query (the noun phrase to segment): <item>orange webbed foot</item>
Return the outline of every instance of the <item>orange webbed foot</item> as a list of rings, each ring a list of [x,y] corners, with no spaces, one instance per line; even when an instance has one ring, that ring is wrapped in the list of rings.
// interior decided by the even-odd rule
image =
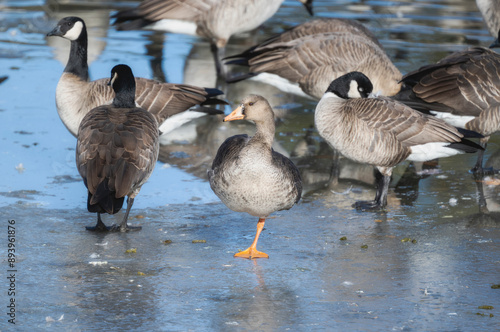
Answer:
[[[251,247],[249,247],[249,248],[243,251],[237,252],[239,253],[234,254],[234,257],[244,258],[248,259],[265,258],[269,258],[269,255],[256,249]]]

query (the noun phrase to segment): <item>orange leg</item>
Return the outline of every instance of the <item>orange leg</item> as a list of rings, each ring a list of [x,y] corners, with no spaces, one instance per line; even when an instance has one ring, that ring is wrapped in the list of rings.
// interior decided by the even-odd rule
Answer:
[[[238,257],[250,259],[259,258],[267,258],[269,257],[266,253],[258,251],[256,248],[259,237],[261,232],[264,227],[265,222],[265,218],[259,218],[256,235],[253,242],[250,247],[245,250],[235,254],[234,257]]]

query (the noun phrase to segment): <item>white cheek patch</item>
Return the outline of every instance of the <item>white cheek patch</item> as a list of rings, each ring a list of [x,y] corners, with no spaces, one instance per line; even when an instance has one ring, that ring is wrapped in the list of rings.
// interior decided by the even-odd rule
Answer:
[[[361,98],[361,96],[358,90],[358,85],[357,81],[353,80],[350,83],[350,87],[348,93],[348,98],[354,99],[355,98]]]
[[[462,116],[454,115],[450,113],[433,111],[430,111],[431,114],[438,118],[443,120],[447,123],[453,126],[461,128],[465,128],[466,123],[467,123],[472,120],[475,119],[475,116]]]
[[[69,40],[73,41],[78,39],[83,29],[83,23],[79,21],[77,21],[71,29],[67,31],[65,35],[63,37]]]

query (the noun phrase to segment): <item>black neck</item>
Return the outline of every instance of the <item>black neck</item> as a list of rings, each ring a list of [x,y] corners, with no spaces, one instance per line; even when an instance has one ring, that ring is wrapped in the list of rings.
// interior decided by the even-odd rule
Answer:
[[[123,87],[117,92],[113,101],[113,106],[119,108],[132,108],[136,107],[135,100],[135,83],[133,86]]]
[[[77,76],[81,79],[85,81],[89,80],[88,66],[87,59],[87,44],[88,46],[87,33],[85,27],[84,27],[78,39],[71,41],[71,47],[68,62],[63,72],[65,72],[73,74]]]

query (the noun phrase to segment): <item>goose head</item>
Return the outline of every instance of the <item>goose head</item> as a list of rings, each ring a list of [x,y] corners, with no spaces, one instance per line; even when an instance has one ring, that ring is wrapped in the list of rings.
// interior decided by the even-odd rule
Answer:
[[[135,90],[136,86],[134,76],[130,67],[124,64],[120,64],[113,67],[111,71],[111,76],[108,85],[111,85],[115,93],[115,97],[113,101],[113,106],[118,107],[128,107],[130,108],[135,107]]]
[[[47,34],[47,36],[57,36],[73,41],[77,40],[82,34],[86,29],[84,21],[80,18],[71,16],[72,17],[66,17],[60,20],[56,26],[52,31]]]
[[[346,99],[363,98],[367,98],[373,90],[373,86],[370,80],[367,76],[360,72],[351,72],[339,77],[331,82],[328,88],[325,93],[325,96],[331,96],[333,95],[338,98]]]
[[[224,118],[224,122],[236,120],[240,120],[244,119],[253,121],[256,123],[266,122],[270,120],[270,121],[274,123],[274,114],[272,108],[267,100],[263,97],[259,95],[249,95],[243,99],[240,105],[230,114]]]

